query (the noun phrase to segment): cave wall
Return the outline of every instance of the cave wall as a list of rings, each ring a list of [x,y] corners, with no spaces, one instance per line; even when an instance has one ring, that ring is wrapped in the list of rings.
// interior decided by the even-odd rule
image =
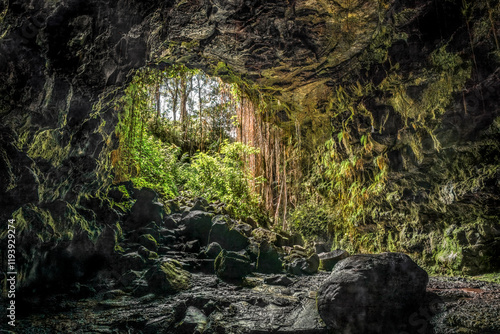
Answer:
[[[43,287],[44,281],[57,280],[69,273],[84,273],[89,261],[95,260],[96,253],[113,250],[118,214],[107,208],[105,194],[110,181],[109,153],[116,144],[114,129],[118,121],[118,114],[113,103],[119,95],[123,84],[127,81],[131,70],[145,65],[147,56],[148,21],[144,19],[151,7],[139,2],[120,1],[116,2],[86,1],[9,1],[1,18],[2,36],[0,43],[0,72],[3,78],[0,90],[1,146],[0,176],[2,185],[0,192],[1,219],[5,222],[10,218],[16,219],[18,280],[27,286],[35,282]],[[65,270],[59,261],[79,267],[74,270]],[[6,230],[2,229],[1,238],[6,237]]]
[[[454,52],[470,60],[474,54],[477,64],[472,70],[472,78],[442,118],[437,132],[444,147],[438,151],[429,146],[424,160],[416,159],[408,145],[399,145],[396,139],[401,120],[383,101],[375,103],[372,110],[375,118],[389,119],[379,141],[384,143],[390,166],[390,181],[401,193],[401,213],[405,210],[424,212],[417,225],[424,226],[423,221],[441,213],[442,207],[480,206],[486,210],[481,216],[498,217],[499,169],[488,173],[476,192],[468,191],[458,198],[453,190],[453,175],[443,175],[438,172],[458,162],[464,149],[471,155],[463,169],[498,165],[498,60],[492,62],[491,53],[495,49],[492,33],[498,34],[498,27],[477,42],[472,55],[464,23],[456,12],[434,8],[435,1],[309,1],[305,0],[285,1],[232,0],[150,1],[121,0],[116,2],[99,0],[29,1],[10,0],[0,10],[0,72],[3,79],[0,83],[1,152],[0,185],[1,221],[13,217],[17,220],[22,281],[34,280],[43,254],[56,250],[70,256],[89,257],[112,241],[119,215],[106,207],[106,188],[111,183],[109,152],[115,148],[114,128],[119,120],[115,104],[134,70],[146,66],[162,66],[178,62],[248,84],[253,84],[299,113],[322,109],[341,80],[355,82],[362,76],[381,82],[390,64],[400,63],[402,73],[416,72],[441,41],[452,38]],[[435,186],[444,198],[437,208],[416,199],[436,193]],[[385,44],[375,39],[390,26],[394,35]],[[378,49],[389,56],[366,58],[366,54],[376,54]],[[486,245],[486,250],[499,243],[497,235]],[[497,233],[494,217],[485,226]],[[448,222],[434,229],[438,230],[453,225]],[[480,146],[486,139],[492,145]],[[404,31],[406,38],[396,38]]]

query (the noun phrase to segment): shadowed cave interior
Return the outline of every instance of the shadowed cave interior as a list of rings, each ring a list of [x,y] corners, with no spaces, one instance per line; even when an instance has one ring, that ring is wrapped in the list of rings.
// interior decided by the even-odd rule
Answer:
[[[208,0],[177,1],[95,0],[30,1],[4,0],[0,2],[0,194],[2,295],[1,332],[12,333],[499,333],[500,266],[499,43],[500,2],[496,0],[473,1],[327,0],[308,1]]]

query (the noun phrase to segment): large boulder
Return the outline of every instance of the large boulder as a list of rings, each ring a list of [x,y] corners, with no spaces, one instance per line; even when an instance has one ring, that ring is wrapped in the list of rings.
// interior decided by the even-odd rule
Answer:
[[[339,333],[396,333],[402,319],[408,319],[409,314],[417,308],[423,301],[428,280],[428,274],[406,255],[401,253],[383,253],[378,255],[355,255],[340,261],[334,268],[330,276],[321,284],[317,297],[317,303],[319,314],[329,328],[335,329]]]
[[[252,272],[253,266],[248,257],[239,253],[234,252],[230,251],[222,250],[215,260],[214,267],[217,276],[223,279],[235,280],[240,279],[246,276]]]

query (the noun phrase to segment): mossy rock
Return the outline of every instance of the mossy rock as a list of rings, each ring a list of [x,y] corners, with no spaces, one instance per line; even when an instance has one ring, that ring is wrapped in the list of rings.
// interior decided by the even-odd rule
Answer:
[[[349,255],[349,253],[344,250],[338,249],[335,250],[330,252],[327,252],[318,254],[319,259],[320,261],[319,270],[331,271],[336,264],[341,260],[346,259]]]
[[[146,266],[146,262],[144,258],[137,252],[134,252],[123,255],[119,255],[118,260],[113,263],[113,265],[118,271],[122,273],[126,272],[130,270],[140,271]]]
[[[138,254],[146,260],[149,260],[158,258],[158,256],[157,252],[152,251],[143,246],[140,246],[138,250]]]
[[[204,253],[205,253],[206,257],[210,259],[215,259],[221,253],[222,249],[222,247],[216,242],[211,242],[207,247]]]
[[[150,234],[144,234],[140,236],[138,242],[143,246],[147,248],[147,249],[155,252],[158,251],[158,244],[156,239]]]
[[[235,229],[231,229],[225,221],[221,220],[217,220],[213,219],[215,220],[210,231],[209,238],[209,243],[216,242],[221,245],[222,248],[231,251],[239,251],[245,249],[249,244],[248,238]]]
[[[259,246],[259,251],[257,261],[257,266],[256,271],[263,273],[281,273],[283,270],[283,264],[276,249],[267,241],[263,241]]]
[[[190,273],[182,269],[180,263],[170,259],[165,262],[157,264],[146,273],[146,278],[150,290],[157,294],[173,294],[183,290],[189,289],[190,285],[191,277]]]
[[[251,264],[250,260],[247,256],[234,252],[222,250],[215,260],[214,264],[214,268],[217,276],[223,279],[236,280],[241,279],[251,273],[253,269],[253,265]]]

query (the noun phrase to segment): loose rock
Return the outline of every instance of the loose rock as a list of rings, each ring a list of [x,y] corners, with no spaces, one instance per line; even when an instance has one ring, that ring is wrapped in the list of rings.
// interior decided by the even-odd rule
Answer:
[[[288,286],[292,284],[293,282],[290,278],[285,275],[274,275],[276,276],[271,276],[264,279],[264,283],[271,285],[277,285]]]
[[[319,258],[317,254],[313,254],[308,258],[300,258],[293,261],[288,267],[289,272],[295,275],[310,275],[314,274],[318,271],[319,265]]]
[[[223,220],[221,216],[219,216],[214,219],[214,222],[211,228],[209,236],[209,243],[216,242],[220,244],[222,248],[231,251],[239,251],[245,249],[249,243],[248,238],[238,231],[234,229],[230,229],[227,223]]]
[[[276,249],[267,241],[260,242],[257,262],[257,266],[256,271],[263,273],[279,273],[283,271],[283,264]]]
[[[203,246],[207,245],[209,233],[212,226],[212,221],[211,214],[203,211],[191,211],[181,220],[180,224],[182,224],[185,226],[185,230],[183,232],[188,238],[193,239],[198,239],[201,245]]]
[[[350,255],[345,251],[340,249],[337,249],[331,252],[326,252],[318,254],[318,256],[320,260],[320,269],[328,271],[331,271],[332,269],[335,265],[337,263],[341,260],[346,258]]]
[[[223,250],[217,257],[215,260],[214,266],[217,276],[223,279],[240,279],[244,277],[252,272],[253,267],[248,257],[244,255],[235,252]]]
[[[211,243],[210,243],[204,253],[205,253],[206,257],[210,259],[214,259],[219,255],[222,250],[222,248],[217,242],[213,242]]]
[[[172,260],[168,260],[157,264],[146,273],[146,278],[150,291],[159,294],[172,294],[189,288],[190,284],[191,274],[181,268],[181,265],[176,261]]]

